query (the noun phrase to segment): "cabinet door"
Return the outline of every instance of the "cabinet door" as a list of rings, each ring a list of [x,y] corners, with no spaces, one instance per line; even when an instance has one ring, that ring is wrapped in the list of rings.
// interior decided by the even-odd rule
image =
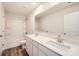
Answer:
[[[38,56],[47,56],[44,52],[39,49],[38,50]]]
[[[38,43],[37,42],[33,40],[33,56],[37,56],[38,47]]]
[[[37,56],[37,52],[38,48],[37,47],[33,45],[33,56]]]
[[[32,57],[32,43],[30,43],[27,39],[26,41],[26,50],[30,57],[31,55]]]

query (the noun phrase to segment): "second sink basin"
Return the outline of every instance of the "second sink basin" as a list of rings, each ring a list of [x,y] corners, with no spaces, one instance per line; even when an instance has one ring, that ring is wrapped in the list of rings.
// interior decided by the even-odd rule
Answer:
[[[54,46],[59,49],[64,51],[68,51],[70,48],[71,47],[62,43],[55,42],[51,40],[47,41],[46,43],[52,46]]]

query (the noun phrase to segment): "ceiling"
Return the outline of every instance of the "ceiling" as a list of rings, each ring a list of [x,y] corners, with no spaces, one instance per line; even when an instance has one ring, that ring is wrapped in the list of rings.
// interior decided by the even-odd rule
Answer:
[[[5,12],[9,12],[19,14],[27,16],[33,11],[41,4],[43,3],[36,2],[38,3],[28,2],[3,2],[3,4]]]

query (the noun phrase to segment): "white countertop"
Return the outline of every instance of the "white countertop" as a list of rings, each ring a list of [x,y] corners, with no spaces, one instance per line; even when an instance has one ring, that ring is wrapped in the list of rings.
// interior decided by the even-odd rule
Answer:
[[[39,35],[37,37],[35,34],[31,34],[29,35],[25,35],[27,36],[31,38],[31,39],[35,41],[48,48],[51,50],[52,50],[64,56],[79,56],[79,46],[67,43],[62,43],[67,45],[71,47],[67,50],[64,49],[62,50],[56,47],[46,43],[47,41],[51,41],[50,40],[55,42],[55,39],[51,39],[51,38]]]

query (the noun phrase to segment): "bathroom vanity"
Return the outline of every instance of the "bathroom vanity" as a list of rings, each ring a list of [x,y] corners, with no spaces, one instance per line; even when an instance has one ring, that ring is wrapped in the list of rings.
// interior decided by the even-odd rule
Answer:
[[[54,39],[47,37],[39,35],[37,36],[34,34],[29,34],[31,35],[26,35],[26,50],[30,56],[70,56],[79,55],[78,51],[79,53],[79,47],[76,45],[70,44],[66,42],[60,43],[56,42],[56,39]]]
[[[41,41],[43,41],[43,40],[40,41],[35,41],[43,38],[40,37],[40,38],[35,38],[35,39],[34,38],[30,37],[30,35],[28,35],[26,36],[26,50],[30,56],[60,56],[61,55],[52,50],[51,50],[42,44],[45,44],[42,42]],[[32,36],[32,35],[31,35]],[[41,42],[41,43],[40,42]]]

